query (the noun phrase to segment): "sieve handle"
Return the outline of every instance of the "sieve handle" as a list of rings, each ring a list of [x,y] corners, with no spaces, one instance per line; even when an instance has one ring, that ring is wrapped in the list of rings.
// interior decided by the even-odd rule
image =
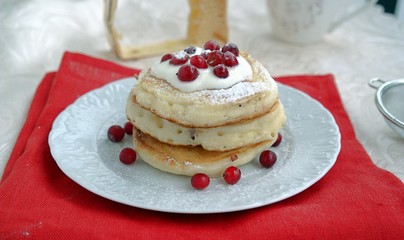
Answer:
[[[373,78],[369,80],[368,85],[373,88],[377,89],[382,85],[386,82],[385,81],[378,78]]]

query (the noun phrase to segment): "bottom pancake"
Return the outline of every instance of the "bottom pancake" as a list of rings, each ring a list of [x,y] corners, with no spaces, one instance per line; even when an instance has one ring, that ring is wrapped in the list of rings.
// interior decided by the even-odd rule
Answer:
[[[164,143],[134,128],[133,131],[133,137],[134,147],[139,156],[150,165],[163,171],[175,174],[191,176],[197,173],[204,173],[212,177],[220,177],[226,168],[230,166],[239,166],[248,163],[264,150],[270,147],[276,139],[262,142],[227,151],[208,151],[199,146],[176,146]]]

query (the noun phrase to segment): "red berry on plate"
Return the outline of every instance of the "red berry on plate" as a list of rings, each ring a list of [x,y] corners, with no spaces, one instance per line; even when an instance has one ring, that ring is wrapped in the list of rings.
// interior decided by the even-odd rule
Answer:
[[[277,140],[274,142],[272,146],[275,147],[277,146],[281,143],[282,139],[282,135],[278,132]]]
[[[231,52],[227,52],[225,53],[224,54],[224,64],[229,67],[231,67],[235,66],[239,64],[236,56]]]
[[[190,64],[200,69],[204,69],[208,68],[208,66],[206,61],[207,60],[202,57],[203,56],[197,55],[195,55],[190,58]]]
[[[172,54],[166,54],[162,56],[161,61],[162,62],[166,61],[172,58],[173,58],[174,55]]]
[[[237,183],[240,179],[241,177],[241,173],[240,169],[234,166],[230,166],[224,171],[223,176],[224,180],[229,184],[233,185]]]
[[[136,151],[131,148],[123,148],[120,152],[119,157],[120,161],[124,164],[128,165],[134,163],[136,161],[137,155]]]
[[[207,55],[207,64],[213,67],[223,63],[224,59],[224,57],[223,53],[217,50],[210,52]]]
[[[117,125],[114,125],[110,126],[107,132],[108,138],[110,140],[114,142],[119,142],[124,138],[125,132],[125,131],[121,126]]]
[[[169,63],[173,65],[180,65],[184,64],[188,61],[189,57],[189,55],[184,52],[179,52],[179,53],[172,55],[174,56],[170,59]]]
[[[218,42],[214,40],[210,40],[205,43],[203,48],[207,50],[219,50],[220,48],[220,46]]]
[[[128,121],[128,123],[127,121],[124,125],[124,129],[125,131],[128,135],[132,135],[133,133],[133,127],[132,123]]]
[[[227,78],[229,74],[228,70],[226,66],[222,64],[218,64],[220,65],[215,66],[213,70],[214,75],[220,78]]]
[[[269,150],[264,150],[260,155],[259,160],[262,166],[266,168],[270,168],[275,164],[277,160],[277,156],[273,151]]]
[[[186,65],[181,66],[178,71],[177,74],[178,79],[181,81],[187,82],[195,80],[198,76],[199,75],[198,71],[196,67],[189,64],[184,64]]]
[[[206,188],[210,184],[210,180],[209,176],[203,173],[197,173],[191,177],[191,185],[196,189],[201,190]]]
[[[192,46],[189,47],[185,49],[184,48],[184,52],[185,52],[191,55],[195,53],[196,51],[196,47]]]
[[[232,43],[228,43],[223,46],[222,51],[223,53],[228,52],[232,52],[236,57],[239,56],[239,50],[236,44]]]

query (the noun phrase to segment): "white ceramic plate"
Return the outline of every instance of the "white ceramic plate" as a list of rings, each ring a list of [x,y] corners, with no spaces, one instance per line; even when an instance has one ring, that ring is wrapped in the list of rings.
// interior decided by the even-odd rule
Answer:
[[[271,148],[277,153],[278,161],[271,169],[262,168],[257,159],[241,167],[242,177],[236,185],[227,185],[221,178],[213,179],[207,189],[199,191],[192,188],[189,177],[170,174],[155,169],[139,159],[132,165],[123,165],[118,158],[119,151],[124,147],[132,145],[131,136],[125,136],[124,141],[119,143],[109,141],[106,134],[109,126],[115,124],[123,125],[126,121],[124,112],[127,95],[136,81],[132,78],[115,82],[85,94],[61,113],[54,122],[49,137],[49,142],[52,155],[60,168],[70,178],[93,193],[114,201],[141,208],[167,212],[184,213],[209,213],[228,212],[254,208],[280,201],[299,193],[311,186],[325,175],[334,164],[340,149],[340,133],[332,115],[318,102],[298,90],[279,84],[280,95],[288,117],[286,127],[282,129],[283,141],[279,146]]]

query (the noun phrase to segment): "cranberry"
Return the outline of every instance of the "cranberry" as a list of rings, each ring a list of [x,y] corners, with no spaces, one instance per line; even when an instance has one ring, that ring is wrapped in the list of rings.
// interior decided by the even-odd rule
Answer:
[[[224,180],[229,184],[233,185],[237,183],[240,179],[241,177],[241,173],[240,169],[234,166],[230,166],[224,171],[223,176]]]
[[[262,166],[266,168],[270,168],[275,164],[277,160],[277,156],[273,151],[269,150],[264,150],[260,155],[259,160]]]
[[[282,135],[279,133],[278,132],[277,140],[274,142],[272,146],[275,147],[279,145],[281,143],[282,139]]]
[[[107,133],[109,140],[110,140],[114,142],[119,142],[124,138],[125,132],[125,131],[121,126],[117,125],[114,125],[110,126]]]
[[[187,48],[183,51],[191,55],[192,53],[193,55],[196,51],[196,47],[192,46],[191,46]]]
[[[190,64],[200,69],[204,69],[208,68],[208,67],[206,60],[201,56],[199,55],[195,55],[190,58]]]
[[[203,48],[207,50],[219,50],[220,48],[220,46],[218,42],[214,40],[210,40],[205,43]]]
[[[194,175],[193,175],[191,179],[191,185],[196,189],[201,190],[206,188],[210,184],[210,180],[209,176],[203,173],[198,173]]]
[[[173,56],[170,60],[169,63],[173,65],[180,65],[184,64],[188,61],[189,57],[189,55],[185,53],[180,53],[182,52],[178,53],[174,55]]]
[[[226,66],[231,67],[238,65],[238,61],[235,55],[231,52],[227,52],[225,53],[224,54],[224,63]]]
[[[189,64],[184,64],[186,65],[181,66],[178,71],[177,74],[178,79],[181,81],[187,82],[195,80],[198,76],[199,75],[198,71],[196,67]]]
[[[125,132],[129,135],[132,135],[133,133],[133,126],[131,122],[127,122],[124,124],[124,128]]]
[[[223,53],[217,50],[215,50],[213,51],[208,53],[208,56],[207,61],[208,65],[212,66],[213,67],[223,63],[224,59],[224,57]]]
[[[220,78],[227,78],[229,74],[228,70],[226,66],[222,64],[221,64],[217,65],[217,66],[213,68],[213,71],[214,75]]]
[[[172,58],[173,58],[174,55],[172,54],[166,54],[162,56],[161,61],[162,62],[166,61]]]
[[[208,58],[208,52],[204,51],[202,51],[200,55],[201,56],[205,59],[207,60]]]
[[[137,153],[131,148],[123,148],[120,152],[119,157],[120,161],[124,164],[128,165],[133,163],[135,162],[137,157]]]
[[[224,47],[223,45],[222,51],[223,53],[228,52],[232,52],[236,57],[239,56],[239,50],[236,44],[232,43],[227,43],[227,45],[226,43]]]

